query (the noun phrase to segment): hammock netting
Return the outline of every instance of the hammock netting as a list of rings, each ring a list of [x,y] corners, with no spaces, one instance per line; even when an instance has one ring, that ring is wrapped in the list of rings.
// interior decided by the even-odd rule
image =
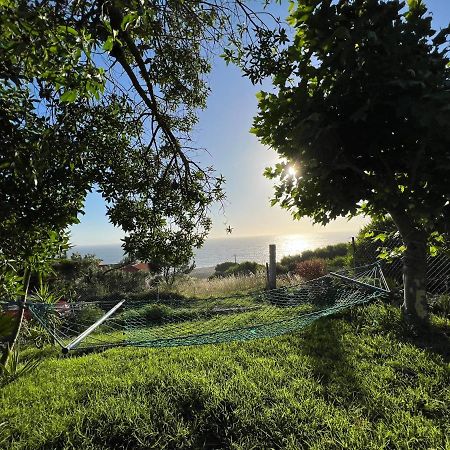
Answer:
[[[63,352],[120,346],[159,347],[206,344],[277,336],[301,329],[319,318],[337,313],[350,307],[366,303],[388,294],[389,290],[379,264],[340,271],[300,284],[264,291],[219,298],[158,299],[143,301],[128,300],[124,297],[111,301],[88,301],[58,304],[26,302],[26,306],[33,320],[49,334],[62,347]]]

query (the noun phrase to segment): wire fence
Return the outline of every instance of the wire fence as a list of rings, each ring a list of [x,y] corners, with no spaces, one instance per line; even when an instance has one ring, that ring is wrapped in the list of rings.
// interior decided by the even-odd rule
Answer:
[[[387,259],[379,257],[381,253],[386,253],[391,255],[395,255],[395,250],[404,244],[399,236],[390,236],[383,242],[375,242],[367,240],[352,241],[354,258],[354,262],[357,266],[378,260],[382,267],[384,273],[391,283],[401,285],[403,273],[403,260],[401,256],[392,256]],[[435,256],[427,255],[427,292],[434,295],[445,294],[450,294],[450,254],[442,251]]]

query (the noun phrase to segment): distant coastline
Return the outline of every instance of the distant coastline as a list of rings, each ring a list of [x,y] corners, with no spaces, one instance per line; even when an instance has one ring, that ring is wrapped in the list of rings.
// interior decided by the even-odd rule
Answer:
[[[226,261],[234,261],[241,262],[249,260],[264,264],[268,261],[268,244],[277,244],[277,259],[280,260],[283,256],[299,254],[303,251],[341,242],[350,242],[352,234],[351,232],[320,232],[318,233],[301,233],[297,234],[268,236],[215,238],[207,241],[202,248],[195,251],[195,260],[197,269],[213,267],[217,264]],[[116,263],[124,257],[121,245],[117,243],[108,245],[76,245],[67,253],[79,253],[83,255],[94,254],[105,263],[109,264]]]

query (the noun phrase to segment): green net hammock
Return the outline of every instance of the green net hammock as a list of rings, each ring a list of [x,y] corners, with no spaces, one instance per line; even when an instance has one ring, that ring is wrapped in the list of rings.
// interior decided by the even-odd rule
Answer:
[[[76,350],[122,346],[159,347],[206,344],[277,336],[301,329],[319,318],[337,313],[352,306],[366,303],[388,294],[389,290],[379,264],[333,272],[320,278],[297,285],[271,290],[219,298],[201,299],[197,298],[136,301],[126,300],[64,303],[60,304],[28,303],[26,307],[34,320],[40,324],[62,348],[64,353]]]

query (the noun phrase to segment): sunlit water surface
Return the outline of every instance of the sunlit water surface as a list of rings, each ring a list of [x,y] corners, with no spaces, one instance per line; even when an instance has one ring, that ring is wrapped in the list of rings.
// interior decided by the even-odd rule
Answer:
[[[342,232],[321,232],[319,233],[310,233],[286,235],[243,237],[237,238],[230,236],[225,238],[209,239],[201,249],[196,250],[195,255],[196,267],[210,267],[225,261],[254,261],[263,264],[269,261],[269,244],[276,244],[277,260],[280,260],[283,256],[299,254],[303,251],[341,242],[350,242],[352,233]],[[88,246],[76,246],[68,253],[94,254],[105,263],[116,263],[123,258],[123,253],[119,243],[110,245]]]

